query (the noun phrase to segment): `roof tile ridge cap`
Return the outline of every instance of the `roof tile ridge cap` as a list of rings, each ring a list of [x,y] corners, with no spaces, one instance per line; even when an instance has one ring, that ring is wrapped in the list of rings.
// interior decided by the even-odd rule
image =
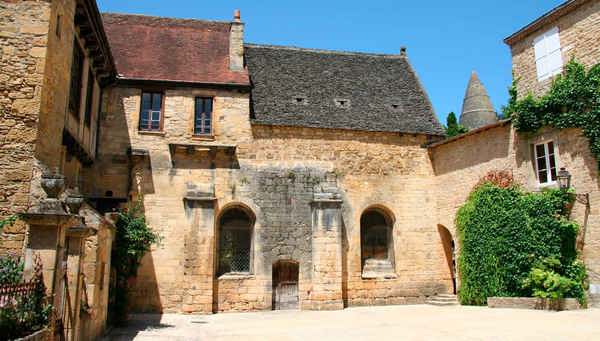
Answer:
[[[429,95],[429,94],[425,89],[421,80],[408,58],[409,57],[404,54],[403,59],[404,57],[410,71],[415,78],[417,86],[421,92],[422,92],[427,104],[428,104],[430,109],[433,116],[434,122],[431,123],[437,123],[438,127],[432,127],[435,129],[439,128],[439,132],[443,132],[443,126],[439,120],[437,116]]]
[[[163,16],[133,13],[109,12],[101,12],[101,15],[104,19],[105,15],[108,18],[127,18],[125,17],[144,19],[150,19],[167,20],[175,22],[184,23],[205,23],[222,24],[226,24],[230,25],[231,23],[230,21],[210,20],[205,19],[189,18],[183,18]]]
[[[300,47],[296,46],[288,46],[280,45],[264,44],[244,43],[244,47],[255,48],[271,49],[276,50],[284,50],[306,52],[318,53],[322,54],[345,55],[365,56],[370,57],[378,57],[396,59],[406,59],[407,57],[403,55],[397,54],[374,53],[355,51],[333,50]]]

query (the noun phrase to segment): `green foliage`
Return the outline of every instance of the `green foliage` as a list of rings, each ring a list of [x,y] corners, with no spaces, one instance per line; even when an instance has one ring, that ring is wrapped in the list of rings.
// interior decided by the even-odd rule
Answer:
[[[481,185],[472,192],[464,206],[459,209],[456,220],[460,249],[458,263],[461,280],[461,287],[459,298],[462,304],[473,305],[486,305],[487,297],[496,296],[508,297],[531,296],[541,287],[531,280],[525,287],[524,281],[529,278],[533,268],[543,259],[551,257],[558,259],[562,265],[557,274],[576,281],[580,288],[583,284],[578,271],[570,268],[577,258],[575,243],[578,230],[577,224],[567,219],[569,205],[572,199],[570,193],[552,189],[537,193],[526,193],[516,186],[501,188],[489,182]],[[576,289],[571,286],[563,288],[568,297],[580,297]],[[538,270],[533,276],[541,276]]]
[[[116,286],[114,289],[115,304],[113,307],[114,311],[115,323],[121,323],[126,315],[127,303],[128,279],[136,275],[143,256],[149,251],[152,245],[159,242],[159,235],[150,229],[147,224],[144,215],[141,211],[141,205],[138,204],[128,209],[125,209],[119,212],[116,223],[116,232],[114,246],[112,252],[112,263],[114,267],[116,275]]]
[[[18,219],[18,215],[12,215],[3,220],[0,220],[0,231],[2,231],[5,226],[11,225]]]
[[[588,139],[590,144],[590,149],[600,164],[600,64],[595,65],[587,71],[583,65],[572,60],[565,67],[565,75],[560,75],[554,80],[549,92],[540,98],[535,98],[530,94],[518,101],[516,90],[510,92],[511,98],[505,112],[513,118],[513,122],[517,130],[521,132],[534,132],[544,126],[549,126],[561,129],[568,128],[580,128]]]
[[[585,304],[585,291],[587,288],[587,276],[584,265],[580,260],[575,260],[569,264],[563,265],[559,259],[555,257],[547,257],[536,263],[523,283],[523,288],[531,290],[534,297],[553,299],[561,299],[567,297],[576,297],[581,304]]]
[[[23,277],[24,263],[17,257],[9,256],[0,257],[0,286],[5,285],[9,285],[21,283],[23,281]]]
[[[35,285],[33,292],[25,296],[18,294],[6,294],[10,297],[0,309],[0,339],[14,339],[29,335],[43,328],[48,324],[52,309],[52,306],[46,302],[46,296],[45,288],[41,274],[41,263],[38,263],[39,269],[36,269],[36,275],[32,281]],[[0,257],[0,286],[6,286],[17,285],[23,283],[23,272],[24,264],[19,258],[10,256]]]
[[[456,116],[454,112],[450,112],[447,117],[447,122],[446,133],[447,137],[451,137],[462,134],[468,132],[468,129],[458,123]]]
[[[499,120],[500,119],[506,119],[511,117],[512,113],[516,111],[515,107],[517,106],[517,86],[519,81],[520,80],[513,77],[513,80],[510,87],[508,89],[509,97],[509,101],[507,105],[502,107],[502,114],[498,115]]]

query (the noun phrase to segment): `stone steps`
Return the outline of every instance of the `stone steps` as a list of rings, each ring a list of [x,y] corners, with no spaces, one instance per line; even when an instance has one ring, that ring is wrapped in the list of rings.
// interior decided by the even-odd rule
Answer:
[[[426,302],[431,305],[440,306],[452,306],[459,305],[459,303],[456,295],[448,294],[437,294],[439,295],[429,297]]]

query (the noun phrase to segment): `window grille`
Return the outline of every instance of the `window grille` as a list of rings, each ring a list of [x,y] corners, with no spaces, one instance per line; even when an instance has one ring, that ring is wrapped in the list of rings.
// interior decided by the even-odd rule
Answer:
[[[220,274],[235,272],[249,272],[250,270],[251,231],[249,226],[245,228],[232,228],[227,226],[223,226],[220,236],[219,263]]]

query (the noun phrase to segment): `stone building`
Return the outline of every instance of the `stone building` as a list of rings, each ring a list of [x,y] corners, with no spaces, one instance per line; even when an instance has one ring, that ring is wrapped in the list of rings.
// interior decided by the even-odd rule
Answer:
[[[497,121],[482,84],[473,76],[465,102],[465,113],[474,123],[469,133],[443,141],[443,130],[403,48],[395,55],[331,51],[243,43],[244,26],[238,11],[231,22],[223,22],[115,14],[98,15],[93,9],[94,22],[64,34],[68,38],[93,30],[111,49],[83,47],[84,65],[104,65],[103,72],[90,71],[100,79],[91,91],[93,99],[90,128],[86,127],[84,108],[77,122],[67,103],[73,83],[73,45],[50,48],[49,33],[47,52],[67,54],[40,75],[58,89],[52,99],[63,106],[49,112],[60,116],[31,142],[52,150],[30,159],[47,167],[58,167],[71,188],[77,185],[89,203],[82,210],[86,225],[103,227],[111,223],[100,214],[128,204],[140,204],[150,225],[163,239],[144,258],[137,277],[131,282],[131,309],[137,312],[177,312],[200,313],[296,308],[307,309],[336,309],[356,305],[419,303],[438,294],[457,292],[454,265],[454,215],[480,177],[490,170],[509,170],[530,191],[555,185],[556,168],[565,167],[572,172],[575,191],[590,198],[575,205],[574,215],[583,225],[580,245],[594,285],[600,282],[600,240],[598,169],[581,131],[545,129],[536,135],[518,135],[509,121]],[[85,275],[100,287],[107,276],[93,269],[106,266],[107,252],[94,246],[110,242],[109,233],[86,239]],[[40,196],[27,191],[3,196],[5,211],[29,210]],[[72,18],[75,12],[60,11],[93,1],[51,2],[61,10],[49,11],[47,18]],[[47,2],[2,2],[2,11],[24,4],[43,9]],[[29,179],[2,179],[1,187],[11,190]],[[4,152],[1,167],[12,167],[10,151]],[[14,119],[15,134],[25,131],[23,119]],[[0,100],[15,105],[9,91],[4,91]],[[2,233],[3,240],[15,241],[23,235]],[[87,90],[85,71],[77,88]],[[537,167],[539,158],[555,167]],[[38,115],[42,127],[42,110],[37,107],[31,115]],[[92,324],[94,319],[81,318],[80,325]],[[87,296],[102,301],[104,292]],[[99,64],[94,57],[99,50],[104,57]],[[65,74],[54,70],[63,64]],[[21,148],[8,143],[1,148]],[[15,137],[14,143],[28,140]],[[77,24],[63,25],[72,30]]]
[[[102,334],[106,318],[113,224],[84,201],[80,191],[83,180],[82,169],[93,163],[95,158],[100,105],[102,88],[115,77],[115,69],[96,2],[87,0],[26,1],[2,0],[0,4],[0,47],[2,51],[0,62],[0,220],[17,213],[21,218],[0,230],[0,255],[15,253],[23,257],[25,262],[25,277],[30,276],[33,257],[41,256],[44,280],[55,313],[51,322],[57,335],[70,340],[94,338]]]
[[[462,111],[460,117],[460,124],[471,130],[487,125],[495,123],[498,121],[497,115],[494,109],[486,89],[478,77],[476,72],[473,71],[469,80],[464,98]]]
[[[530,93],[537,95],[544,93],[549,87],[554,76],[562,72],[564,64],[573,58],[579,62],[589,67],[596,64],[600,61],[600,3],[596,0],[569,0],[546,13],[539,18],[508,37],[503,41],[511,48],[514,78],[519,80],[517,87],[519,96],[524,96]]]

